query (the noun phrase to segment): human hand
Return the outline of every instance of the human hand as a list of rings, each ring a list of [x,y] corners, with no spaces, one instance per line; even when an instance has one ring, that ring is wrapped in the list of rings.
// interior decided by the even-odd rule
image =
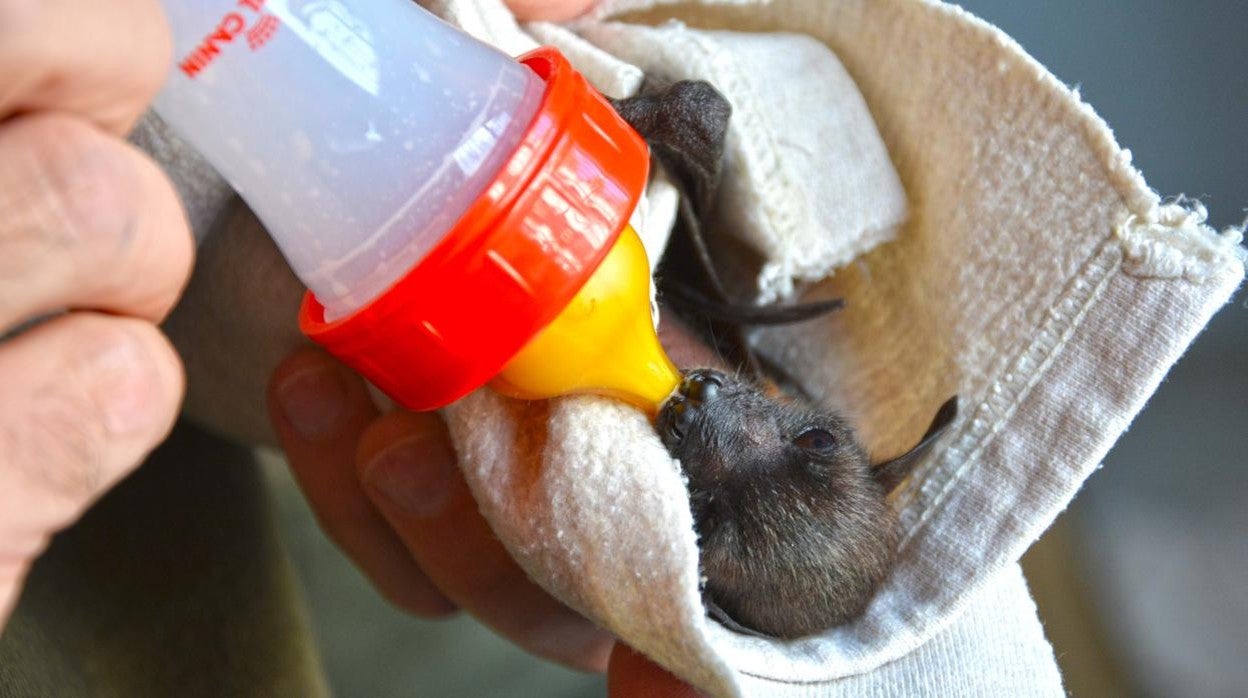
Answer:
[[[187,278],[193,253],[189,231],[178,199],[160,169],[121,139],[162,83],[170,62],[170,38],[156,0],[85,3],[71,0],[0,2],[0,248],[0,337],[48,313],[66,312],[0,341],[0,543],[0,626],[9,616],[29,567],[55,533],[71,524],[102,493],[126,475],[170,430],[182,395],[183,379],[179,359],[155,325],[173,305]]]
[[[613,643],[610,636],[545,594],[512,560],[484,521],[458,468],[444,423],[436,414],[399,412],[381,415],[357,375],[318,350],[307,349],[289,358],[275,371],[268,398],[272,421],[296,478],[323,528],[372,580],[381,593],[399,607],[423,617],[438,617],[461,607],[533,653],[580,669],[603,670]],[[690,688],[621,644],[610,654],[612,695],[667,695],[644,687],[673,687],[693,696]],[[675,318],[664,321],[659,335],[669,355],[680,365],[695,365],[714,359],[713,351]]]
[[[425,619],[445,616],[460,607],[532,653],[582,670],[607,671],[608,694],[613,698],[693,698],[699,695],[694,689],[550,597],[525,575],[489,530],[456,464],[444,423],[435,413],[395,412],[380,416],[357,375],[317,350],[306,350],[291,357],[275,371],[269,402],[273,421],[295,476],[323,529],[370,578],[379,591],[397,606]],[[676,352],[698,351],[691,342]]]
[[[434,413],[395,412],[380,415],[359,377],[320,351],[305,349],[278,366],[271,383],[269,401],[272,421],[296,478],[323,529],[369,577],[380,592],[399,607],[421,617],[439,617],[461,607],[505,637],[534,654],[582,670],[603,671],[613,642],[610,635],[552,598],[531,581],[494,536],[472,496],[456,462],[444,422]]]

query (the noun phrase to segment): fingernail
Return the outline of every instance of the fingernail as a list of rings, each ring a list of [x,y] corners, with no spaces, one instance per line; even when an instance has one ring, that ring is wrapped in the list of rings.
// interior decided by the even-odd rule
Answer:
[[[373,458],[363,470],[363,479],[368,487],[398,509],[412,515],[426,518],[436,516],[443,511],[451,493],[454,480],[455,459],[444,439],[435,434],[418,434],[392,445]]]
[[[336,433],[344,420],[347,410],[347,398],[346,387],[339,372],[328,366],[321,366],[302,370],[286,378],[278,387],[276,396],[282,413],[293,428],[303,439],[312,440],[324,439]]]

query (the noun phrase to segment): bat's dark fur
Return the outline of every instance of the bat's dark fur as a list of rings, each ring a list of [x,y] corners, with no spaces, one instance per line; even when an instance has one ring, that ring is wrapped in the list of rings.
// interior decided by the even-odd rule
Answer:
[[[656,423],[664,443],[687,474],[693,517],[699,534],[705,598],[709,612],[733,629],[784,638],[795,638],[817,633],[858,616],[891,568],[899,538],[897,516],[885,498],[908,474],[956,414],[956,398],[944,403],[920,444],[899,458],[874,466],[851,426],[838,413],[814,408],[804,400],[771,398],[760,380],[745,379],[708,368],[687,369],[681,387],[660,412]],[[706,328],[720,353],[761,378],[763,364],[750,350],[742,326],[802,321],[840,308],[841,300],[762,309],[729,300],[699,226],[713,204],[730,109],[726,100],[706,82],[680,82],[665,88],[647,87],[642,96],[615,102],[616,109],[643,135],[684,192],[679,229],[661,268],[660,298]]]
[[[874,467],[851,427],[838,413],[815,409],[801,402],[772,400],[754,385],[713,370],[689,370],[680,390],[661,411],[657,425],[666,447],[681,463],[687,476],[694,519],[699,535],[706,597],[734,621],[759,633],[786,638],[808,636],[858,616],[892,566],[898,538],[897,518],[885,495],[900,483],[955,414],[955,402],[946,403],[920,446],[900,458]]]

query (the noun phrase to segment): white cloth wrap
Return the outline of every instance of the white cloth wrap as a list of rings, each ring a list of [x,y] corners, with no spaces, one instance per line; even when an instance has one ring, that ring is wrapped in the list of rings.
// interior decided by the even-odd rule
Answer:
[[[495,533],[530,575],[550,592],[679,675],[714,695],[888,695],[930,689],[958,695],[1060,695],[1060,682],[1014,563],[1070,499],[1193,337],[1238,285],[1244,272],[1239,230],[1218,234],[1203,225],[1203,212],[1160,203],[1094,112],[1003,34],[955,7],[925,0],[607,1],[574,25],[516,25],[498,0],[448,0],[429,5],[456,23],[513,53],[544,43],[556,43],[605,94],[622,97],[638,89],[643,73],[620,55],[670,77],[708,77],[736,101],[724,202],[742,207],[743,216],[728,230],[765,258],[759,294],[771,298],[853,259],[810,293],[847,297],[849,308],[828,320],[765,333],[759,343],[834,407],[850,414],[873,453],[888,456],[913,445],[941,401],[957,392],[963,415],[898,497],[906,533],[897,568],[861,619],[818,637],[789,643],[737,636],[706,620],[699,601],[696,541],[681,476],[642,414],[606,400],[584,397],[525,405],[481,390],[444,411],[465,473]],[[642,233],[654,253],[672,219],[672,189],[662,182],[653,188]],[[845,70],[805,40],[761,33],[803,33],[832,49]],[[968,652],[977,654],[971,667],[950,668]],[[779,135],[798,140],[771,151]],[[794,70],[806,60],[825,70]],[[771,76],[765,66],[790,66]]]

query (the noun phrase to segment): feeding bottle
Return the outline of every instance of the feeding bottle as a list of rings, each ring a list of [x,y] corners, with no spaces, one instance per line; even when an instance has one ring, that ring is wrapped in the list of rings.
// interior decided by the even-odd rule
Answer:
[[[155,105],[157,112],[209,159],[259,216],[308,291],[299,315],[302,331],[400,403],[416,411],[442,407],[486,383],[511,396],[536,399],[583,391],[612,395],[654,412],[680,379],[659,344],[650,317],[648,264],[639,239],[627,222],[645,185],[649,156],[644,142],[554,49],[538,49],[516,60],[446,24],[409,0],[166,0],[164,5],[174,36],[175,66]]]

